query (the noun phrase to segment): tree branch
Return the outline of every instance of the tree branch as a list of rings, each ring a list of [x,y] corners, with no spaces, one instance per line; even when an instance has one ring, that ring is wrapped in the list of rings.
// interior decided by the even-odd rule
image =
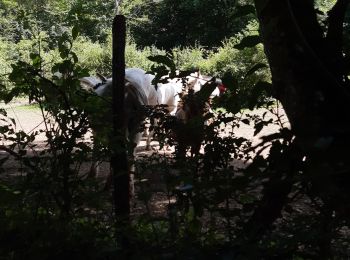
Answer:
[[[13,156],[17,159],[20,159],[21,157],[20,155],[4,145],[0,145],[0,151],[4,151]]]
[[[23,156],[22,156],[18,153],[9,148],[4,145],[0,145],[0,151],[4,151],[14,157],[18,160],[24,159],[23,158]],[[35,171],[37,170],[35,166],[36,165],[34,165],[29,162],[25,164],[27,166],[33,170]]]

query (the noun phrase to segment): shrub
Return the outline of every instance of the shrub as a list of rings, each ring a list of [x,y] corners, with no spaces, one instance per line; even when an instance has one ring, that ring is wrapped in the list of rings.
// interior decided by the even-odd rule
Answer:
[[[201,46],[196,46],[198,47],[194,47],[174,48],[172,51],[174,55],[174,58],[175,64],[179,69],[184,70],[188,70],[192,68],[200,68],[205,61],[204,56],[206,52]]]
[[[10,73],[11,69],[9,64],[8,61],[10,53],[9,51],[11,48],[11,44],[8,42],[4,40],[0,39],[0,65],[1,63],[0,70],[0,74],[1,78],[5,76],[5,74],[6,74]]]

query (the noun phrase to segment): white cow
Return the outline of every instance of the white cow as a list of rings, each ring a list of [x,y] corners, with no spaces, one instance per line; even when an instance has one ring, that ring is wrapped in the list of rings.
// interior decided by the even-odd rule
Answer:
[[[193,89],[194,93],[200,91],[205,84],[212,80],[212,77],[207,76],[203,76],[200,72],[194,72],[185,78],[185,81],[179,78],[169,79],[167,83],[157,83],[158,101],[158,105],[165,105],[170,115],[175,116],[179,119],[185,120],[191,112],[185,111],[183,107],[179,107],[182,95],[186,95],[189,89]],[[220,81],[214,81],[217,85],[213,92],[210,94],[210,99],[220,95],[220,91],[218,87],[217,87],[220,83]],[[151,139],[153,135],[153,131],[148,134],[146,145],[147,151],[150,147]]]
[[[192,157],[199,154],[200,148],[205,136],[205,126],[209,124],[212,119],[210,117],[209,121],[207,116],[213,112],[211,108],[211,100],[215,97],[220,95],[220,91],[219,86],[222,85],[221,80],[217,80],[212,77],[202,75],[198,72],[197,79],[192,89],[194,91],[186,93],[182,103],[178,108],[175,114],[176,122],[172,130],[173,136],[177,142],[177,150],[176,154],[180,159],[185,157],[187,148],[190,147]],[[208,88],[212,89],[214,86],[214,90],[210,93],[206,92],[203,88]],[[205,91],[202,96],[195,94],[201,90]]]
[[[142,134],[138,131],[143,123],[144,117],[139,115],[144,105],[154,106],[159,105],[166,105],[167,109],[170,114],[179,116],[182,112],[178,108],[181,94],[192,88],[195,92],[199,91],[206,82],[212,78],[203,76],[199,73],[193,73],[186,78],[185,87],[183,84],[181,79],[171,79],[168,83],[158,84],[156,88],[152,83],[154,75],[147,74],[144,70],[137,68],[129,68],[125,70],[125,105],[124,109],[126,114],[128,135],[129,140],[137,146],[141,140]],[[103,80],[93,77],[86,77],[81,79],[82,84],[94,89],[97,95],[104,97],[110,97],[112,94],[112,79],[107,79]],[[150,149],[150,144],[153,133],[149,133],[146,143],[146,149]],[[212,96],[220,95],[217,87],[213,92]]]
[[[135,151],[134,147],[138,145],[142,137],[140,130],[145,118],[145,113],[144,106],[149,105],[155,106],[158,101],[157,92],[151,84],[153,77],[152,75],[147,75],[142,69],[125,69],[125,94],[124,105],[125,127],[127,131],[127,137],[133,148],[128,155],[133,159],[135,155]],[[104,98],[110,98],[112,95],[112,79],[101,79],[93,77],[85,77],[80,79],[83,86],[93,89],[96,94]],[[96,127],[93,130],[95,138],[99,133],[99,126],[107,124],[112,122],[111,114],[111,110],[107,109],[107,115],[102,116],[103,122],[92,122],[92,127]],[[91,169],[91,175],[96,175],[98,171],[97,163],[93,162]],[[133,179],[132,173],[135,171],[133,164],[129,168],[131,176],[131,182]],[[111,175],[105,184],[107,189],[111,183]],[[111,106],[110,102],[105,105]],[[130,188],[134,188],[132,184]]]
[[[181,79],[176,78],[171,80],[167,83],[163,84],[158,84],[157,87],[158,96],[159,100],[159,104],[166,105],[168,111],[171,115],[175,115],[179,113],[178,109],[179,103],[181,99],[180,96],[182,95],[186,95],[189,89],[193,89],[194,93],[200,91],[204,85],[213,79],[213,78],[209,76],[205,76],[200,74],[199,72],[195,72],[186,77],[185,85],[183,84]],[[220,95],[220,91],[218,87],[221,81],[216,80],[215,83],[217,85],[214,90],[210,95],[210,99]]]
[[[195,73],[192,73],[184,79],[180,78],[168,79],[168,83],[158,83],[156,87],[154,86],[152,87],[157,89],[158,99],[157,105],[165,105],[167,110],[170,115],[175,116],[178,110],[178,106],[181,100],[181,95],[188,91],[188,89],[194,88],[198,85],[197,82],[199,78],[199,74]],[[146,149],[149,150],[150,148],[151,139],[153,136],[153,131],[147,133]],[[157,124],[157,122],[154,123]]]

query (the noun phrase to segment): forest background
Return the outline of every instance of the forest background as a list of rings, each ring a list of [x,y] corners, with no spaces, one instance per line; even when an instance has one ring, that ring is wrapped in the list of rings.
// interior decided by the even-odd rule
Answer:
[[[115,15],[115,1],[50,0],[0,1],[0,101],[8,102],[14,98],[29,98],[42,113],[46,126],[47,148],[32,157],[36,146],[33,142],[39,133],[16,132],[13,121],[4,109],[0,109],[0,137],[11,146],[1,145],[0,171],[9,158],[18,160],[22,174],[13,179],[4,178],[0,184],[0,259],[60,259],[66,257],[81,259],[129,259],[144,257],[148,259],[204,259],[209,256],[225,259],[340,259],[349,256],[349,161],[347,155],[350,139],[348,107],[349,101],[349,17],[347,0],[264,0],[140,0],[120,1],[119,11],[127,19],[126,67],[137,67],[148,71],[157,69],[158,63],[185,71],[199,69],[203,74],[221,78],[228,89],[214,104],[217,113],[213,124],[205,129],[205,152],[197,158],[187,158],[181,164],[159,154],[138,162],[141,173],[162,173],[168,190],[162,195],[168,206],[159,216],[149,207],[161,199],[158,191],[144,189],[142,181],[138,183],[138,198],[144,205],[125,229],[115,224],[110,194],[101,191],[97,181],[86,178],[70,166],[86,161],[92,149],[80,140],[89,130],[88,115],[100,103],[90,97],[76,95],[80,76],[100,74],[110,77],[112,73],[112,22]],[[267,125],[276,123],[280,128],[279,132],[261,139],[260,145],[254,146],[250,141],[236,135],[234,130],[245,124],[253,126],[255,136]],[[282,103],[291,127],[286,127],[277,115],[277,121],[265,116]],[[220,135],[222,124],[233,130],[227,135]],[[266,109],[262,115],[246,111],[262,107]],[[244,168],[236,167],[233,161],[249,162]],[[66,72],[67,78],[59,79],[54,74],[58,72]],[[103,147],[101,156],[110,155],[108,148]],[[261,154],[268,147],[268,157]],[[56,102],[62,94],[64,102]],[[173,174],[174,168],[182,174]],[[57,124],[51,124],[52,116]]]

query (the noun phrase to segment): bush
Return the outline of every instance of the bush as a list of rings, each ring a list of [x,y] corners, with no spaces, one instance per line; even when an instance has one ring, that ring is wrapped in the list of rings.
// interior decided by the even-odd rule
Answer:
[[[105,213],[102,218],[100,213],[107,203],[95,180],[88,178],[88,174],[82,168],[82,164],[88,162],[91,149],[89,143],[83,141],[90,128],[87,116],[89,108],[94,107],[94,98],[81,94],[79,78],[87,75],[87,71],[77,64],[76,54],[67,48],[71,39],[64,34],[58,50],[50,52],[52,54],[59,53],[60,57],[54,64],[47,64],[36,52],[28,54],[29,49],[36,50],[29,40],[20,42],[17,47],[24,60],[30,58],[30,63],[19,61],[12,66],[12,71],[8,78],[13,82],[14,87],[6,93],[0,93],[2,98],[8,101],[22,94],[29,96],[31,100],[37,103],[43,117],[44,130],[34,131],[30,134],[15,129],[15,121],[7,117],[6,110],[0,110],[0,140],[6,141],[6,145],[0,145],[1,154],[6,151],[8,155],[0,158],[0,173],[4,163],[12,156],[20,163],[19,175],[11,176],[11,182],[2,177],[0,181],[0,225],[2,246],[0,250],[0,259],[58,259],[70,257],[77,259],[98,259],[112,250],[116,250],[113,231],[110,227],[111,220],[107,219]],[[45,147],[41,151],[36,150],[36,146],[33,142],[40,132],[45,132],[46,138]],[[43,63],[47,71],[60,72],[66,77],[46,77],[45,71],[39,69]]]
[[[108,53],[107,46],[103,44],[100,44],[96,42],[92,42],[90,39],[83,37],[79,37],[74,43],[73,51],[77,54],[80,65],[88,70],[93,74],[97,72],[101,73],[105,72],[105,66],[103,66],[105,62],[105,57]]]
[[[10,54],[11,44],[8,42],[4,40],[0,39],[0,65],[1,63],[0,70],[0,75],[2,79],[6,74],[10,73],[11,70],[9,62],[8,62]]]
[[[184,70],[188,70],[194,68],[200,68],[204,65],[202,65],[205,61],[204,57],[206,53],[206,51],[200,46],[196,46],[198,47],[194,47],[174,48],[172,51],[174,55],[174,58],[175,64],[179,69]]]

